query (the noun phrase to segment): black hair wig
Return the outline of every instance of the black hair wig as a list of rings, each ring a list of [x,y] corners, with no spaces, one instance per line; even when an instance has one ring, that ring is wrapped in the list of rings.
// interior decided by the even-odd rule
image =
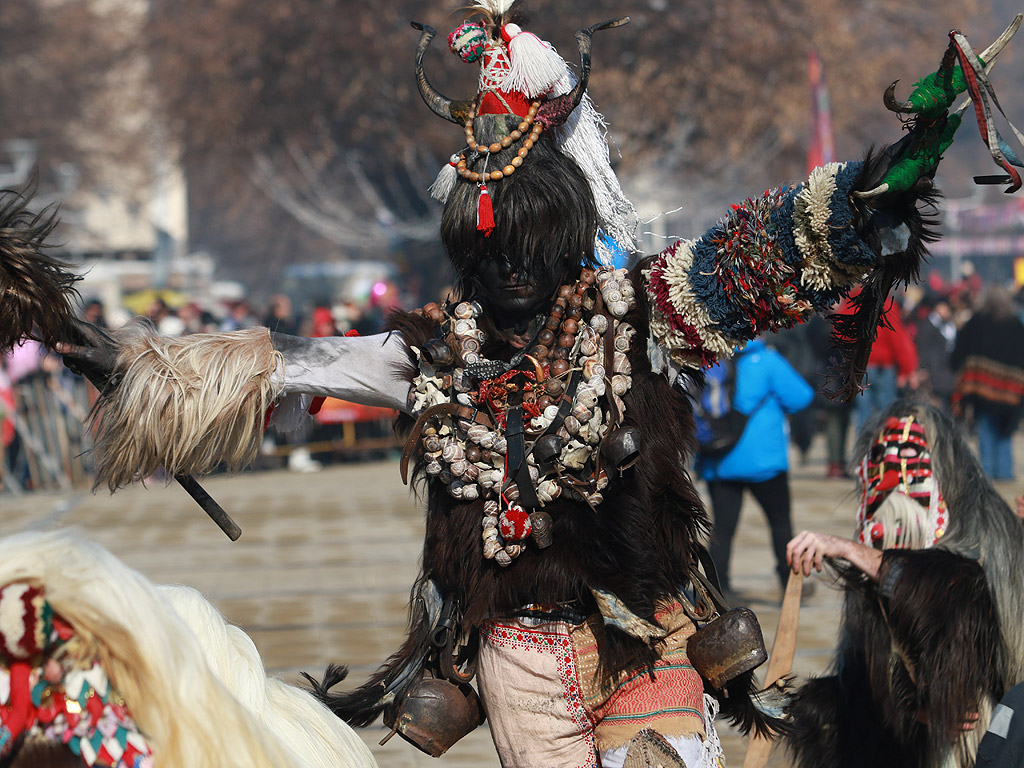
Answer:
[[[550,138],[543,133],[520,167],[511,175],[487,185],[494,209],[495,228],[489,237],[477,229],[477,215],[480,192],[478,184],[460,180],[446,203],[441,226],[442,241],[455,271],[454,284],[461,297],[474,294],[472,279],[477,264],[483,260],[506,261],[532,281],[546,282],[556,276],[560,282],[579,266],[595,264],[594,248],[598,225],[597,210],[587,177],[575,161],[559,151]],[[482,144],[499,140],[518,125],[520,117],[507,115],[478,117],[475,122],[476,139]],[[486,160],[488,171],[504,168],[516,155],[518,144],[512,146]],[[469,164],[472,171],[483,172],[485,159],[481,157]]]

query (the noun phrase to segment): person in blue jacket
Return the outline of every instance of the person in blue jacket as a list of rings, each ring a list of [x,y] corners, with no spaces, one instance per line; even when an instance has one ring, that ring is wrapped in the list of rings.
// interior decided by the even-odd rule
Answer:
[[[784,587],[789,571],[785,547],[792,537],[790,488],[788,478],[789,430],[786,415],[800,411],[812,403],[813,389],[781,354],[757,338],[752,341],[734,358],[735,376],[734,408],[749,417],[739,441],[727,454],[714,458],[698,455],[698,472],[707,483],[714,520],[710,552],[724,593],[732,593],[729,570],[732,541],[738,524],[744,491],[748,488],[761,507],[769,523],[778,577]],[[709,378],[716,375],[713,367],[708,373]]]

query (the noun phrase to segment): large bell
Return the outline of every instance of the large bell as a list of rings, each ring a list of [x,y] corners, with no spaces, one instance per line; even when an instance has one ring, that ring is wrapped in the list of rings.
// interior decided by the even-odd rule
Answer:
[[[412,685],[397,708],[397,713],[385,710],[384,724],[422,751],[433,757],[440,757],[455,743],[484,722],[485,714],[475,690],[468,684],[455,685],[447,680],[438,678],[423,678]]]

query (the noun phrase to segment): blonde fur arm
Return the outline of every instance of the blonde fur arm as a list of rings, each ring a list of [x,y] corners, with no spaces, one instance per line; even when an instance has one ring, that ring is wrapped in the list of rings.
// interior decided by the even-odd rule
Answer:
[[[222,463],[230,470],[240,469],[253,461],[261,444],[265,414],[279,394],[280,386],[272,379],[282,357],[272,346],[268,329],[258,328],[228,333],[198,334],[176,338],[160,336],[150,325],[133,325],[111,335],[118,351],[114,374],[117,385],[103,392],[92,417],[96,429],[97,485],[105,483],[112,491],[164,468],[170,476],[207,474]]]

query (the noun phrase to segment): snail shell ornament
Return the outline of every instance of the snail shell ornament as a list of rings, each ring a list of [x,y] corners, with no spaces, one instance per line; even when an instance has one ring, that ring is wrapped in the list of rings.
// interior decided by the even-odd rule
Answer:
[[[544,329],[529,352],[532,366],[521,366],[527,373],[504,378],[501,365],[474,368],[472,376],[466,373],[470,364],[487,361],[481,350],[489,349],[487,336],[477,323],[484,310],[473,300],[424,308],[428,318],[439,325],[435,337],[418,349],[418,375],[414,378],[411,414],[420,415],[432,407],[459,405],[457,409],[436,409],[423,426],[418,446],[427,475],[444,484],[450,496],[464,503],[482,500],[481,530],[483,556],[506,568],[529,546],[539,549],[552,545],[553,517],[542,508],[560,498],[597,505],[633,454],[629,432],[621,423],[626,413],[623,400],[632,386],[629,354],[636,329],[621,319],[636,306],[636,291],[625,270],[584,270],[575,285],[562,286]],[[522,403],[526,464],[510,475],[505,455],[509,449],[506,423],[512,405]],[[529,482],[534,493],[520,492],[521,482]],[[535,508],[523,508],[523,496],[534,500]],[[522,396],[508,397],[518,386]],[[478,371],[498,371],[480,378]]]
[[[549,513],[542,511],[531,513],[531,535],[538,548],[543,549],[548,547],[552,544],[553,538],[553,521]]]
[[[497,553],[501,551],[503,547],[497,539],[489,539],[483,543],[483,554],[486,559],[494,559]]]

